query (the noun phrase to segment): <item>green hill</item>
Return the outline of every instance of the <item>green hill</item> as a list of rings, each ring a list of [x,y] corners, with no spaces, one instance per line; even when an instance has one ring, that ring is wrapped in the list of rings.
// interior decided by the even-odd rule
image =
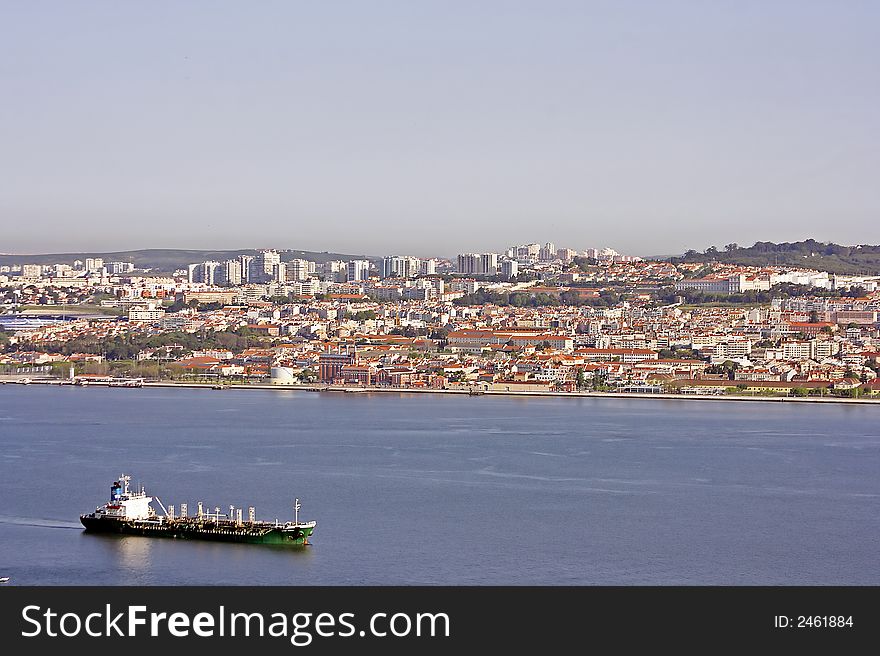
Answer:
[[[189,264],[211,260],[222,261],[235,258],[241,255],[255,255],[260,251],[253,249],[227,250],[150,249],[139,249],[126,251],[12,255],[8,254],[0,254],[0,265],[25,264],[43,264],[64,263],[71,264],[76,260],[98,257],[104,259],[105,263],[113,261],[132,262],[139,269],[150,269],[156,272],[171,272],[177,269],[185,268]],[[376,261],[376,257],[325,252],[314,252],[298,250],[279,250],[282,260],[305,259],[321,263],[333,260],[369,259]]]
[[[808,239],[803,241],[790,243],[756,242],[752,247],[744,248],[734,244],[730,244],[721,249],[710,247],[701,253],[691,249],[681,257],[660,258],[675,263],[686,263],[719,262],[761,267],[771,265],[795,266],[846,275],[880,275],[880,245],[865,245],[845,246]]]

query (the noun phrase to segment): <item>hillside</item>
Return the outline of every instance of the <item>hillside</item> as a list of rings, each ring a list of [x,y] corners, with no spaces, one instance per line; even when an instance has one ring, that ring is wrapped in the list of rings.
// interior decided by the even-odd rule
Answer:
[[[260,251],[252,249],[230,250],[148,249],[108,252],[94,252],[14,255],[0,254],[0,265],[70,263],[76,260],[95,257],[103,258],[105,262],[117,261],[132,262],[138,269],[151,269],[157,272],[170,272],[176,269],[185,268],[188,264],[210,260],[223,261],[243,255],[254,255]],[[321,263],[333,260],[367,259],[376,260],[376,257],[325,252],[315,252],[296,250],[279,251],[284,262],[294,259],[305,259]]]
[[[832,243],[824,243],[809,239],[804,241],[788,243],[756,242],[752,247],[744,248],[734,244],[730,244],[721,249],[710,247],[701,253],[691,249],[679,257],[662,258],[674,263],[701,262],[720,262],[752,266],[785,265],[821,270],[844,275],[880,275],[880,245],[868,245],[844,246]]]

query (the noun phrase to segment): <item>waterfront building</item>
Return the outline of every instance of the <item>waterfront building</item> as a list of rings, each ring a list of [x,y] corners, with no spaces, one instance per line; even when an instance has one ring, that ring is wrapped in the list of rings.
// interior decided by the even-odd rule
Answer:
[[[358,365],[358,358],[356,349],[352,348],[353,349],[337,352],[328,351],[320,353],[318,362],[319,372],[319,378],[321,382],[331,383],[342,377],[342,372],[343,368]]]

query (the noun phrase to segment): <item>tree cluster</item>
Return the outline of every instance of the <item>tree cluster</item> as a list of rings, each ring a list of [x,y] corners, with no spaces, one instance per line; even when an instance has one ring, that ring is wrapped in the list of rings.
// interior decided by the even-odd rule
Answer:
[[[196,350],[219,349],[236,352],[261,344],[261,338],[253,336],[247,328],[242,328],[232,331],[208,331],[198,334],[177,331],[155,335],[138,335],[130,334],[105,338],[81,337],[61,342],[42,342],[37,345],[25,342],[10,346],[10,350],[23,351],[36,350],[67,355],[78,353],[94,353],[103,355],[109,361],[134,359],[140,351],[174,345],[181,345],[185,352]]]
[[[683,256],[670,258],[672,263],[713,261],[752,266],[763,266],[776,264],[812,268],[840,274],[880,274],[880,245],[869,245],[845,246],[832,243],[824,243],[811,239],[798,242],[757,242],[751,247],[743,248],[734,243],[725,246],[724,251],[720,251],[716,246],[711,246],[701,253],[692,249],[687,251]]]

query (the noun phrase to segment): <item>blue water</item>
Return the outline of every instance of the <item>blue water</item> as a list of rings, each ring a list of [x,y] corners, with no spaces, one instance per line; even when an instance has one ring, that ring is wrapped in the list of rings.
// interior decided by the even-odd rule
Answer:
[[[442,584],[723,584],[880,584],[880,407],[833,405],[607,399],[482,397],[213,390],[122,389],[0,385],[0,576],[11,576],[13,584],[277,584],[281,585]],[[105,501],[112,481],[124,471],[167,504],[256,507],[260,519],[290,519],[295,495],[303,502],[300,518],[319,522],[310,547],[304,550],[84,534],[77,517]]]

